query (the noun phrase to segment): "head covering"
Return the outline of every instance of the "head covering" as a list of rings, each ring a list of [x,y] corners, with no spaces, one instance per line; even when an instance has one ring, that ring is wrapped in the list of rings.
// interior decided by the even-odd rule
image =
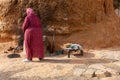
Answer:
[[[27,8],[26,12],[27,14],[28,15],[35,14],[32,8]]]

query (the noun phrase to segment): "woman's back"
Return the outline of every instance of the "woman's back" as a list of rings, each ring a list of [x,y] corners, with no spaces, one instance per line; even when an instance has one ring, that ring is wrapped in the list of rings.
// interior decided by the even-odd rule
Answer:
[[[29,20],[29,28],[40,28],[41,27],[41,23],[39,19],[36,15],[32,14],[29,16],[27,16]]]
[[[24,22],[23,25],[22,30],[23,28],[24,34],[24,41],[26,52],[26,56],[27,60],[33,60],[31,59],[35,57],[40,59],[44,57],[44,49],[42,35],[41,23],[38,17],[37,17],[32,9],[28,8],[27,11],[27,17],[26,17]]]

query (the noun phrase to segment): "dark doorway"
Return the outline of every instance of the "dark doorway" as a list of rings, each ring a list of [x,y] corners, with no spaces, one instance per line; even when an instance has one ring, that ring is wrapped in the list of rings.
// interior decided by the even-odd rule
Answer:
[[[120,18],[120,0],[113,0],[114,10],[115,8],[115,12]]]

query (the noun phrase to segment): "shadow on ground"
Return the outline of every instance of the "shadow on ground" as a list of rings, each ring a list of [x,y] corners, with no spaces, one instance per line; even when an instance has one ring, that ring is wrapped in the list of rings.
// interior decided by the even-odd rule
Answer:
[[[21,68],[21,69],[10,71],[4,72],[0,72],[0,80],[20,80],[20,77],[19,79],[15,78],[11,78],[11,76],[17,73],[29,70],[30,69],[32,68]],[[27,80],[27,79],[26,78],[26,80]]]
[[[45,60],[37,61],[32,61],[34,62],[47,63],[62,63],[63,65],[63,63],[67,64],[65,63],[72,64],[91,64],[104,63],[109,63],[117,61],[114,59],[96,59],[94,58],[94,54],[92,53],[84,53],[84,56],[79,56],[77,55],[73,57],[75,58],[67,58],[67,55],[65,55],[53,56],[51,57],[43,59]],[[64,57],[65,57],[66,56],[66,58],[61,58]]]
[[[74,60],[62,59],[63,60],[53,59],[45,59],[39,63],[46,63],[44,62],[49,63],[62,63],[75,64],[91,64],[104,63],[108,63],[115,62],[117,60],[107,59],[81,59],[77,60],[79,59]],[[35,62],[34,60],[33,62]]]

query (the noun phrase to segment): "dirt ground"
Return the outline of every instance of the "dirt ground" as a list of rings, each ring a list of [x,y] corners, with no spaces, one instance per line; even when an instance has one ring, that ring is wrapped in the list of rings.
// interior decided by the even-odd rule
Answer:
[[[84,56],[73,56],[72,54],[70,59],[68,59],[66,54],[62,55],[52,56],[47,56],[43,59],[45,60],[40,61],[37,59],[36,58],[31,62],[26,63],[22,61],[25,57],[25,53],[24,52],[20,53],[21,57],[19,58],[12,58],[14,59],[7,58],[7,55],[10,53],[4,53],[4,51],[11,45],[15,45],[11,43],[13,42],[9,42],[5,43],[0,43],[1,52],[0,57],[0,80],[119,80],[120,78],[119,73],[118,75],[114,74],[114,76],[112,73],[118,72],[120,71],[120,67],[119,63],[120,59],[120,47],[111,48],[95,50],[83,50],[85,51]],[[106,71],[109,68],[112,72],[111,71],[112,76],[107,77],[102,73],[100,73],[100,76],[97,73],[95,74],[100,77],[93,77],[88,76],[92,74],[90,71],[90,74],[87,73],[81,76],[81,71],[85,69],[89,72],[89,69],[97,70],[104,70],[102,69],[104,68],[99,66],[104,66]],[[95,66],[95,69],[94,68],[90,68],[91,66]]]

